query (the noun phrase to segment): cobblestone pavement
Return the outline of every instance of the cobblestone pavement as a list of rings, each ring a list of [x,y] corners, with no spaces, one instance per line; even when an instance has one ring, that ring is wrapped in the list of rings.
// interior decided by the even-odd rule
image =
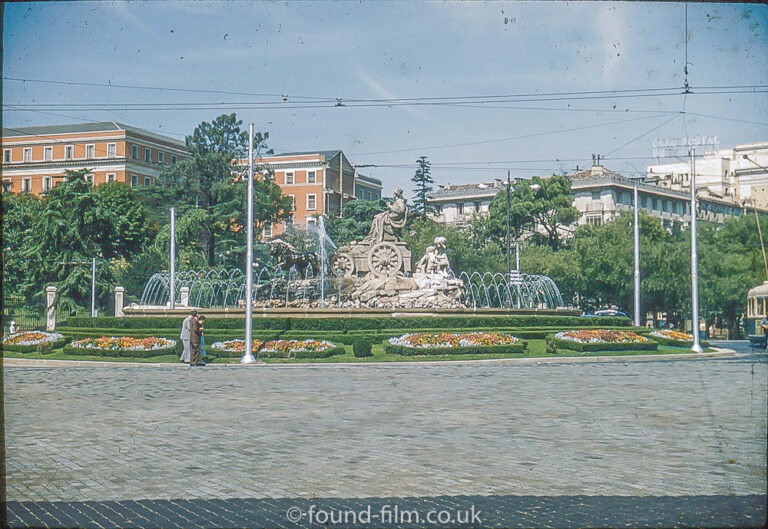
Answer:
[[[135,526],[187,526],[170,515],[186,500],[228,500],[209,504],[226,510],[233,498],[249,498],[252,508],[264,510],[314,498],[414,498],[433,503],[436,496],[489,496],[541,506],[531,498],[544,497],[545,512],[552,514],[559,501],[565,513],[582,511],[612,504],[662,497],[726,497],[723,501],[763,501],[756,517],[765,519],[767,394],[768,371],[764,354],[717,359],[550,364],[521,364],[421,366],[210,367],[5,368],[7,491],[12,523],[29,524],[23,513],[62,509],[126,500],[159,500],[171,522],[142,521]],[[562,499],[581,496],[594,497],[583,509]],[[58,525],[73,525],[73,518],[62,514]],[[93,526],[110,527],[108,516]],[[273,513],[274,519],[284,520],[284,513]]]

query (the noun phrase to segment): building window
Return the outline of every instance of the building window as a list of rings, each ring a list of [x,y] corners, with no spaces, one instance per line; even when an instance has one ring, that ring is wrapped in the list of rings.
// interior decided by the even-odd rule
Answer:
[[[138,185],[138,175],[132,173],[130,178],[131,180],[131,186],[133,187],[137,187]]]
[[[27,193],[31,192],[31,178],[22,178],[22,192]]]
[[[641,196],[640,199],[640,203],[642,208],[647,208],[647,197],[643,196]]]
[[[462,203],[458,204],[457,205],[457,213],[460,215],[464,213],[464,204]]]
[[[266,224],[263,229],[262,234],[263,237],[267,238],[272,237],[273,233],[271,224]]]
[[[291,204],[291,211],[295,211],[295,196],[291,194],[287,195],[286,196],[290,198]]]
[[[307,216],[306,218],[306,222],[307,226],[316,226],[317,222],[317,221],[316,217],[312,216]]]
[[[131,148],[131,155],[132,159],[138,159],[138,146],[136,145],[132,145]]]
[[[95,158],[95,146],[93,145],[87,145],[86,148],[86,158],[89,159]]]
[[[116,180],[116,174],[107,174],[106,177],[106,182],[115,182]]]
[[[598,191],[593,191],[591,192],[592,200],[600,200],[600,192]]]
[[[161,164],[165,163],[165,153],[161,151],[158,151],[158,163],[162,163]]]
[[[286,172],[285,175],[285,184],[288,185],[294,184],[294,173],[292,172]]]
[[[85,181],[92,184],[94,183],[94,175],[92,174],[86,174],[85,177]]]
[[[316,172],[314,171],[308,171],[307,174],[307,183],[316,183]]]
[[[30,148],[24,148],[23,153],[23,161],[26,162],[31,162],[32,160],[32,149]]]
[[[150,186],[152,183],[152,178],[150,177],[145,176],[144,179],[144,186]]]
[[[11,179],[3,179],[3,192],[11,192],[12,190],[12,183]]]
[[[53,147],[44,147],[44,160],[47,161],[51,161],[53,158]]]
[[[69,145],[65,147],[65,160],[69,160],[73,159],[73,146]]]
[[[107,154],[108,158],[115,158],[116,156],[116,145],[115,143],[111,143],[107,145]]]
[[[316,195],[314,194],[308,194],[306,198],[306,208],[308,211],[312,211],[316,210]]]
[[[175,155],[171,155],[171,164],[173,164],[177,163],[177,156]]]
[[[42,182],[42,191],[45,192],[51,189],[51,177],[47,176],[44,176]]]
[[[5,150],[4,151],[4,163],[10,163],[12,160],[12,151],[9,149]]]
[[[144,153],[144,161],[147,162],[151,162],[151,149],[149,148],[145,148]]]
[[[586,220],[587,224],[591,226],[600,226],[602,223],[602,217],[600,216],[588,216]]]

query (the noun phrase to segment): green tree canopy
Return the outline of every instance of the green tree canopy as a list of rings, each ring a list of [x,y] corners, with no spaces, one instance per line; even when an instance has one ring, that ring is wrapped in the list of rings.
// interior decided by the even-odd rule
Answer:
[[[522,238],[526,233],[531,233],[534,241],[548,244],[555,251],[561,246],[562,240],[561,231],[575,222],[579,216],[578,210],[572,206],[573,198],[570,188],[570,180],[561,174],[547,178],[534,177],[533,179],[513,183],[514,191],[510,193],[509,202],[511,233],[514,240]],[[486,224],[487,230],[485,238],[496,242],[501,246],[505,246],[507,215],[507,194],[505,188],[494,197],[489,208],[490,216]]]
[[[434,182],[431,175],[431,165],[426,156],[421,156],[416,162],[417,168],[412,181],[416,185],[413,191],[414,195],[414,201],[413,212],[414,216],[421,219],[426,218],[427,214],[435,209],[427,202],[427,197],[433,190],[432,185]]]

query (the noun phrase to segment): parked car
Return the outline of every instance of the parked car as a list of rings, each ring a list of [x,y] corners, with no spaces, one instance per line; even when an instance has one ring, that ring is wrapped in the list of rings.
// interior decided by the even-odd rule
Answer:
[[[629,317],[626,313],[618,310],[612,309],[602,309],[594,311],[593,313],[586,313],[582,315],[585,317],[593,317],[608,316],[612,316]]]

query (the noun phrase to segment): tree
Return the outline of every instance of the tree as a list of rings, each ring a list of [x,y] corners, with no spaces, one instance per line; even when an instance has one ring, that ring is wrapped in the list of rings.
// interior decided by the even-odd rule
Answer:
[[[415,184],[414,195],[414,216],[421,218],[426,218],[427,214],[435,209],[427,203],[427,196],[431,193],[433,189],[431,185],[434,182],[431,176],[431,165],[426,156],[422,156],[416,161],[417,169],[411,181]]]
[[[67,181],[54,187],[43,200],[39,216],[33,221],[31,234],[21,255],[25,259],[26,271],[21,288],[28,302],[41,302],[45,285],[57,285],[59,305],[70,310],[90,304],[91,276],[90,261],[95,257],[100,259],[115,246],[117,235],[103,232],[104,209],[95,198],[91,183],[85,180],[88,169],[78,171],[67,171]],[[108,266],[98,266],[97,271],[98,296],[102,304],[108,300],[112,280]]]
[[[562,236],[561,231],[574,223],[580,215],[579,211],[572,206],[573,198],[570,188],[570,179],[561,175],[554,175],[548,178],[535,177],[530,180],[514,183],[514,191],[510,195],[509,207],[512,236],[519,240],[526,232],[531,233],[534,241],[548,244],[554,250],[560,249]],[[487,226],[488,230],[487,239],[498,241],[504,248],[506,238],[507,206],[507,195],[505,190],[496,194],[490,206],[490,216]]]
[[[95,187],[92,192],[94,203],[94,209],[90,212],[86,222],[95,226],[93,237],[100,242],[99,246],[103,257],[107,259],[120,257],[129,258],[141,252],[144,247],[155,233],[151,225],[146,209],[137,199],[131,187],[123,183],[114,182]]]
[[[230,230],[230,219],[221,216],[222,208],[217,209],[221,202],[233,199],[232,194],[227,192],[225,184],[232,183],[235,179],[233,171],[232,161],[246,156],[248,151],[248,133],[241,130],[242,122],[233,113],[221,115],[212,122],[203,122],[185,139],[192,156],[166,168],[162,175],[164,181],[161,185],[167,188],[182,188],[184,192],[180,195],[187,203],[203,209],[208,215],[202,222],[203,235],[207,240],[207,256],[208,266],[215,266],[217,237],[227,237]],[[255,133],[253,148],[256,158],[269,151],[266,144],[268,133]],[[271,180],[265,179],[266,188],[274,184]],[[260,218],[273,218],[272,214],[264,213]],[[275,190],[268,190],[266,195],[275,194]]]
[[[24,250],[31,244],[34,235],[32,227],[42,210],[42,201],[38,196],[28,193],[15,194],[11,193],[3,193],[2,198],[3,219],[2,242],[3,260],[2,275],[3,289],[6,295],[16,295],[20,293],[28,270],[28,263],[23,254]]]
[[[379,213],[387,210],[386,200],[380,199],[373,201],[359,199],[345,202],[343,208],[341,217],[337,217],[333,216],[326,218],[326,232],[331,239],[338,246],[346,245],[354,241],[360,241],[367,235],[370,229],[372,220],[375,215]]]

